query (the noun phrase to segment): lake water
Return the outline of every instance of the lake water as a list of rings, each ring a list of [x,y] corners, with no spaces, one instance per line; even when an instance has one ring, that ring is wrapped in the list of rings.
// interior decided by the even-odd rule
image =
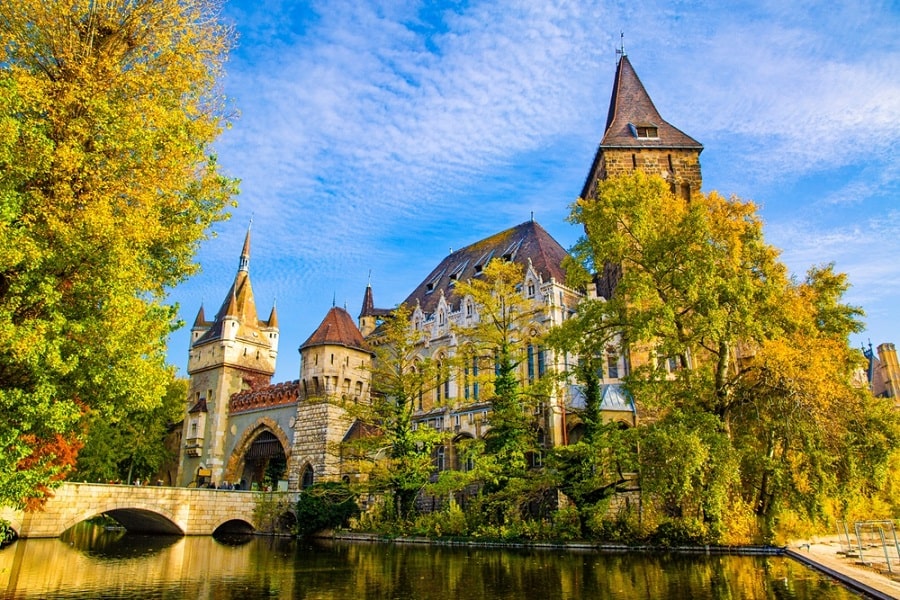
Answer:
[[[0,551],[0,598],[17,600],[34,598],[249,599],[267,598],[420,600],[425,599],[629,599],[636,598],[711,599],[841,599],[859,597],[822,575],[784,557],[574,552],[555,550],[529,550],[328,542],[305,542],[282,538],[253,537],[220,541],[209,537],[166,537],[125,534],[83,524],[60,539],[21,540]]]

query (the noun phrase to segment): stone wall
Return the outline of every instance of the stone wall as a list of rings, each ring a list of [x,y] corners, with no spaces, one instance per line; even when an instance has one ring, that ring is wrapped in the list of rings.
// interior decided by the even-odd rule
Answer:
[[[289,490],[300,490],[303,470],[309,465],[314,471],[314,482],[339,480],[341,473],[340,444],[352,425],[352,418],[338,405],[324,400],[299,402],[294,426],[294,436],[290,461],[288,466]]]

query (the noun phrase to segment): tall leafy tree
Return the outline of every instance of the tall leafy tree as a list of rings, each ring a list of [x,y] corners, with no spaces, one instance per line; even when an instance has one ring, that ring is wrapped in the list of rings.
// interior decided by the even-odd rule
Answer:
[[[166,290],[196,270],[191,258],[212,222],[222,218],[236,185],[221,175],[209,147],[224,125],[224,103],[215,86],[232,37],[218,19],[218,4],[212,0],[80,0],[48,3],[42,0],[0,0],[0,239],[0,494],[1,503],[20,505],[29,498],[39,500],[72,465],[79,441],[79,422],[86,413],[111,415],[125,407],[150,409],[159,403],[172,376],[165,364],[165,345],[176,311],[165,303]]]
[[[476,304],[477,320],[473,325],[457,329],[457,335],[464,337],[470,353],[487,361],[488,369],[482,369],[482,378],[488,378],[491,385],[487,386],[483,398],[491,402],[490,429],[485,436],[484,445],[485,455],[477,461],[476,476],[480,476],[489,487],[501,488],[513,478],[522,477],[528,468],[528,455],[538,450],[533,412],[545,396],[549,380],[536,382],[526,390],[520,383],[519,368],[527,358],[528,345],[536,346],[541,339],[534,329],[535,311],[541,309],[521,293],[524,274],[521,266],[508,261],[493,259],[486,265],[478,278],[458,283],[455,290],[460,297],[469,297]]]
[[[711,378],[701,401],[705,408],[719,415],[727,427],[734,401],[732,377],[738,343],[750,343],[774,335],[778,320],[770,317],[778,311],[780,296],[787,282],[785,267],[777,260],[778,250],[765,243],[755,205],[735,198],[727,199],[714,192],[707,195],[697,193],[687,200],[673,194],[663,179],[639,172],[602,182],[595,198],[578,200],[570,220],[583,225],[587,234],[574,247],[576,258],[589,269],[611,263],[622,266],[615,294],[595,310],[585,311],[584,328],[591,332],[613,327],[633,350],[652,347],[653,356],[672,360],[687,381],[682,384],[693,396],[699,389],[690,381],[702,376]],[[655,369],[655,359],[646,366]]]
[[[582,269],[582,281],[608,263],[621,267],[613,298],[589,302],[568,325],[564,335],[603,339],[615,334],[631,352],[635,368],[626,382],[643,411],[644,423],[638,430],[642,487],[667,518],[697,518],[703,527],[695,530],[714,539],[728,529],[728,523],[754,513],[771,526],[785,507],[804,507],[814,519],[828,500],[878,486],[877,473],[885,473],[892,442],[897,436],[897,417],[851,381],[858,355],[849,348],[848,335],[860,329],[861,310],[842,301],[848,282],[830,266],[813,268],[803,283],[790,280],[776,250],[765,242],[754,204],[716,194],[693,194],[689,200],[673,195],[664,180],[638,172],[600,183],[596,197],[577,201],[570,220],[583,225],[586,233],[573,252]],[[868,437],[874,441],[869,451],[859,452]]]
[[[390,494],[394,501],[394,509],[401,518],[411,516],[417,495],[428,482],[434,468],[431,454],[434,447],[442,441],[439,433],[424,427],[413,429],[413,415],[421,397],[431,392],[437,379],[439,368],[435,362],[420,352],[420,333],[411,327],[409,308],[402,304],[388,316],[372,338],[375,356],[371,368],[372,403],[350,407],[356,417],[373,428],[368,434],[347,444],[361,458],[360,464],[368,463],[369,483],[373,490]]]
[[[123,407],[117,414],[91,413],[86,418],[87,435],[84,447],[80,450],[72,477],[80,481],[104,482],[118,480],[130,483],[137,479],[144,481],[148,480],[160,471],[165,462],[174,458],[164,444],[172,424],[183,419],[184,400],[187,396],[188,380],[175,378],[171,381],[161,402],[152,409]]]

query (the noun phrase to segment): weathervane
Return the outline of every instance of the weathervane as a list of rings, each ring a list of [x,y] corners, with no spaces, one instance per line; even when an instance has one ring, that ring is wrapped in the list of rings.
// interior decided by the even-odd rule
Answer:
[[[626,52],[624,42],[624,31],[620,31],[620,48],[616,50],[616,54],[622,57],[626,57]]]

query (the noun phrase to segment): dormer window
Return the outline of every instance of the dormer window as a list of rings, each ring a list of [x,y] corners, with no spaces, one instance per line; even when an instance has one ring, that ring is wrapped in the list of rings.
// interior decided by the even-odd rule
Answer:
[[[530,298],[534,297],[535,293],[535,284],[532,282],[528,282],[527,289],[527,296]]]
[[[434,283],[432,282],[428,282],[430,283],[426,284],[426,292],[432,292],[434,289]]]
[[[629,128],[633,136],[637,138],[652,139],[658,139],[658,126],[651,123],[643,123],[637,124],[629,123]]]

